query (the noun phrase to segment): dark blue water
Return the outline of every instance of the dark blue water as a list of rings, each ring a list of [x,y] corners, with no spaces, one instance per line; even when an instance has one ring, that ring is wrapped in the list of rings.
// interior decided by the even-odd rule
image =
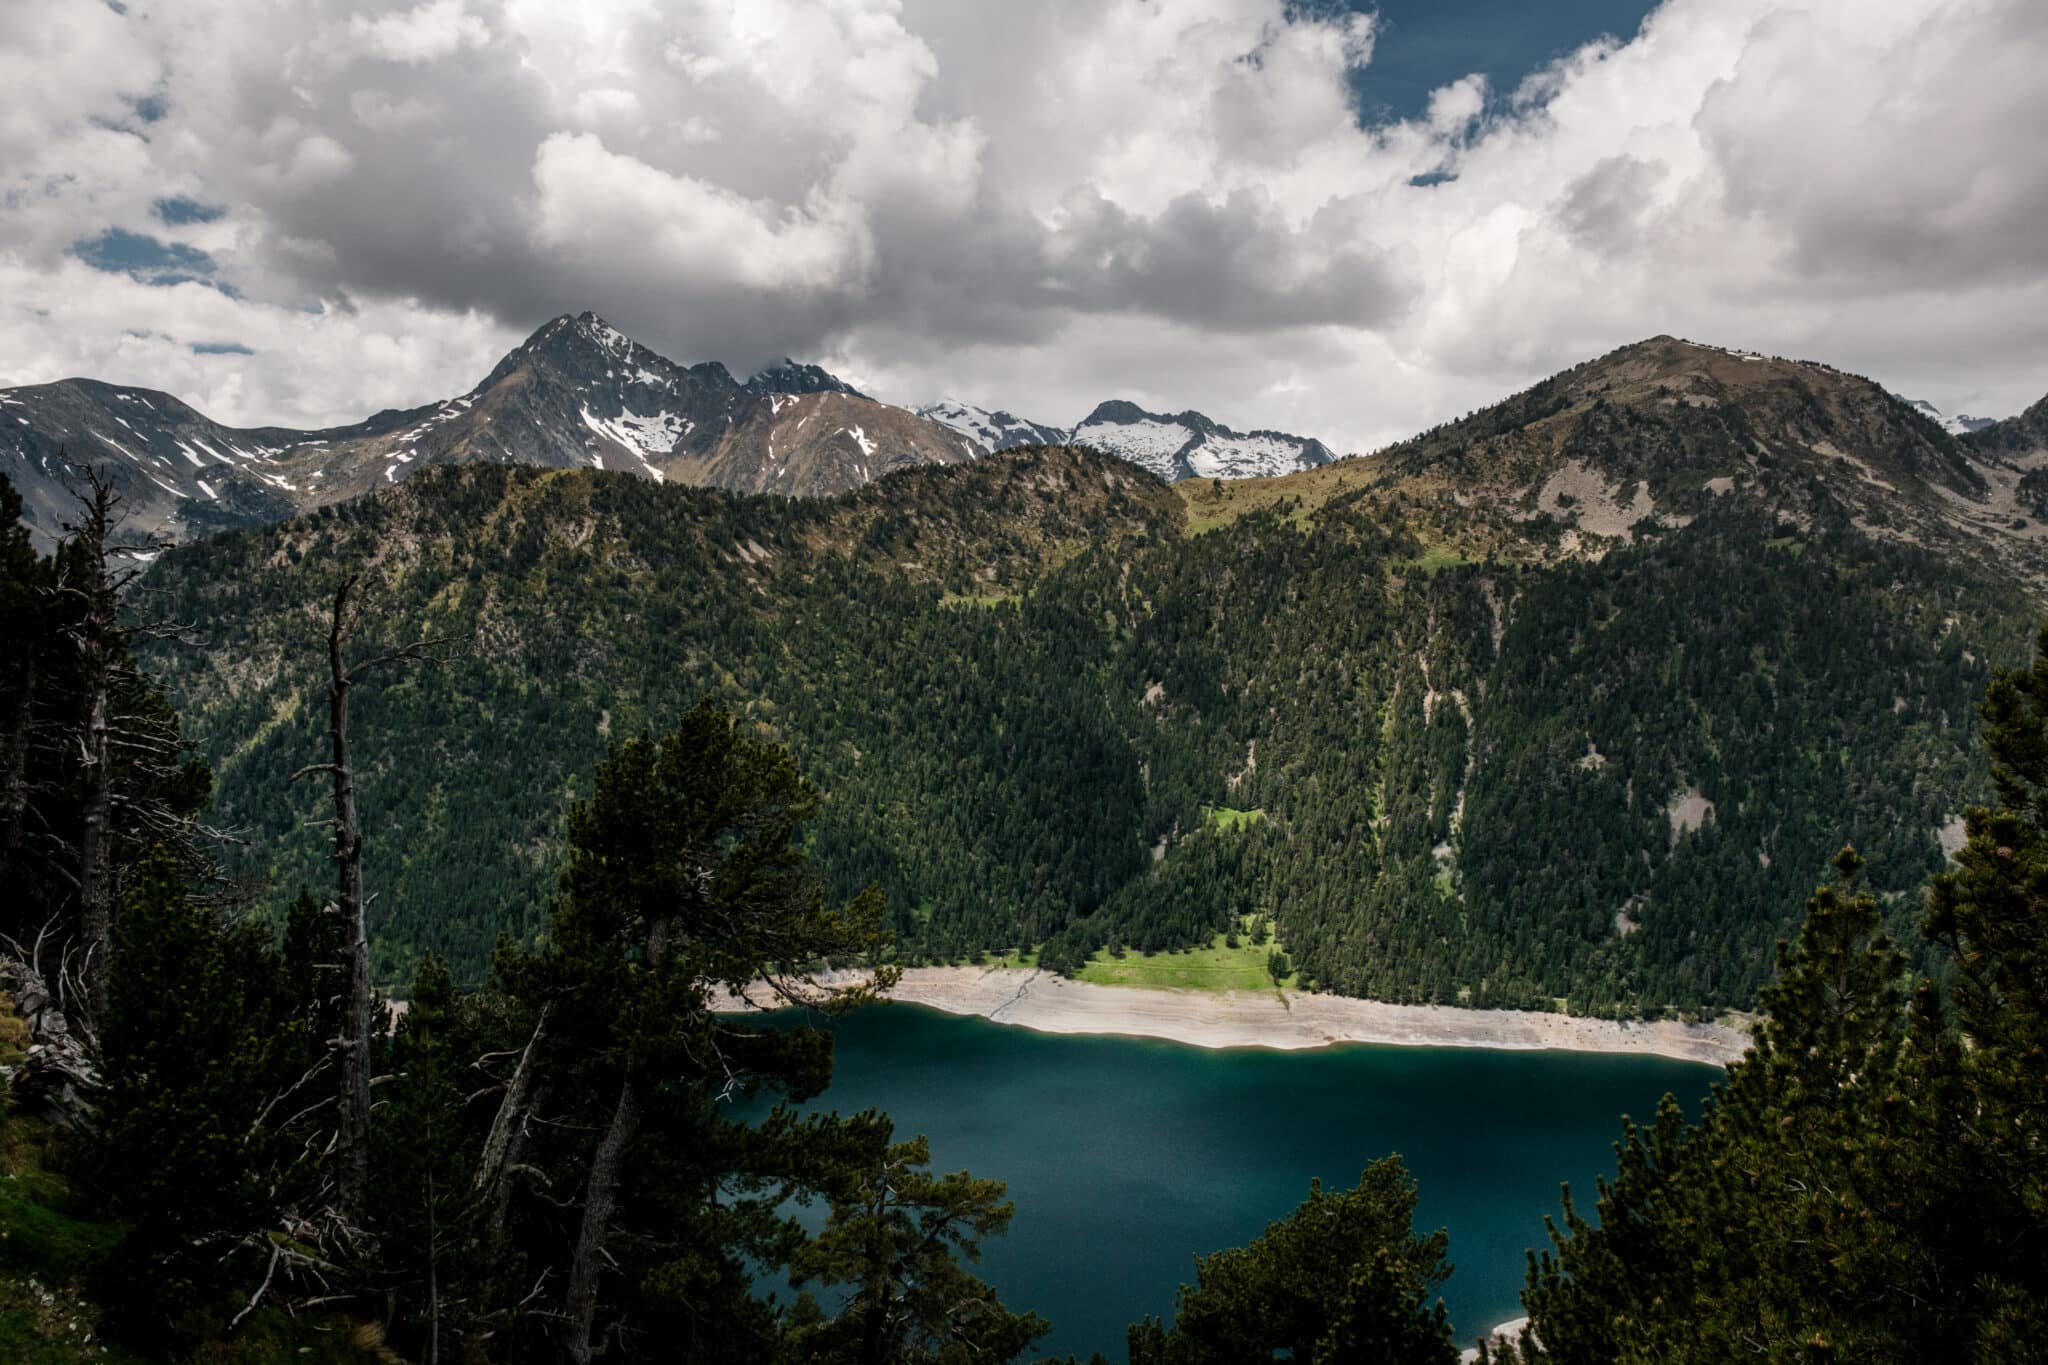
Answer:
[[[1647,1118],[1667,1091],[1693,1112],[1720,1071],[1706,1066],[1631,1056],[1348,1045],[1310,1052],[1214,1051],[1146,1040],[1048,1035],[895,1004],[861,1011],[838,1023],[834,1085],[812,1106],[849,1113],[875,1106],[894,1116],[898,1138],[928,1135],[935,1167],[1004,1180],[1018,1209],[1008,1236],[986,1243],[980,1273],[1012,1308],[1036,1310],[1054,1325],[1042,1349],[1122,1359],[1125,1326],[1147,1313],[1167,1316],[1195,1255],[1247,1242],[1305,1198],[1310,1177],[1348,1188],[1370,1160],[1398,1151],[1420,1184],[1419,1228],[1448,1227],[1456,1271],[1444,1293],[1462,1341],[1517,1315],[1528,1247],[1546,1245],[1542,1218],[1556,1211],[1561,1180],[1590,1197],[1595,1174],[1611,1172],[1621,1114]]]

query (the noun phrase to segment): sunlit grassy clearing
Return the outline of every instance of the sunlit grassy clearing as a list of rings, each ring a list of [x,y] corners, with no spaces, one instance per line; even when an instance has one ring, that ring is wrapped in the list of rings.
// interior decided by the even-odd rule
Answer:
[[[1233,831],[1263,821],[1265,817],[1264,809],[1238,809],[1220,806],[1205,806],[1202,811],[1211,824],[1225,831]]]
[[[1275,989],[1267,967],[1269,955],[1279,944],[1254,945],[1241,939],[1239,948],[1225,947],[1225,935],[1217,934],[1208,948],[1150,954],[1129,953],[1118,959],[1105,950],[1098,951],[1078,974],[1078,979],[1097,984],[1157,989],[1189,989],[1220,992],[1234,991],[1263,992]],[[1281,984],[1292,985],[1295,978],[1290,974]]]

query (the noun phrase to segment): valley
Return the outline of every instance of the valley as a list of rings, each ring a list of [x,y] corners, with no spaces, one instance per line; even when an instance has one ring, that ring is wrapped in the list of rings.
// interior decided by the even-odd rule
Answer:
[[[0,955],[26,1138],[0,1154],[28,1194],[0,1205],[0,1233],[58,1225],[83,1251],[32,1248],[20,1263],[72,1296],[71,1336],[186,1340],[172,1315],[206,1302],[197,1332],[303,1356],[336,1328],[324,1287],[358,1218],[391,1231],[375,1262],[409,1296],[384,1316],[431,1350],[446,1311],[479,1344],[510,1301],[522,1358],[553,1359],[564,1322],[641,1311],[796,1360],[852,1330],[873,1238],[924,1219],[911,1278],[943,1288],[929,1312],[997,1357],[1126,1346],[1134,1365],[1173,1361],[1231,1275],[1279,1276],[1256,1302],[1343,1277],[1290,1261],[1336,1217],[1391,1275],[1388,1330],[1437,1361],[1523,1310],[1566,1342],[1584,1297],[1660,1293],[1674,1251],[1604,1238],[1749,1239],[1768,1211],[1722,1226],[1730,1170],[1857,1160],[1861,1132],[1909,1166],[1950,1150],[1937,1103],[2030,1105],[1981,990],[1983,914],[2023,833],[2007,811],[2030,753],[2020,696],[2048,695],[2048,674],[2015,672],[2043,606],[2031,415],[1965,432],[1839,371],[1652,338],[1381,452],[1262,478],[1186,477],[1235,432],[1111,408],[1138,448],[1029,443],[905,465],[826,496],[737,491],[636,470],[450,455],[340,497],[123,556],[109,477],[88,530],[43,559],[10,514],[6,608],[32,644],[9,661],[8,854],[33,906],[91,900],[122,860],[109,1015],[110,1137],[63,1138],[83,1056],[54,999],[79,999],[63,960]],[[191,1219],[240,1239],[196,1281],[95,1298],[82,1277],[121,1265],[192,1265]],[[785,370],[767,416],[867,401],[815,373]],[[1903,1003],[1923,1011],[1946,980],[1990,1047],[1958,1049]],[[1599,1224],[1567,1200],[1549,1252],[1530,1260],[1561,1173],[1596,1177]],[[339,1094],[278,1114],[360,1048],[385,1074],[340,1069]],[[128,1153],[65,1184],[66,1150]],[[1526,1358],[1536,1347],[1497,1336],[1471,1353]],[[22,1328],[0,1266],[0,1333]],[[528,1323],[514,1293],[563,1305]],[[12,941],[48,937],[17,908]],[[389,1183],[350,1187],[351,1161]]]
[[[1835,371],[1658,340],[1625,349],[1389,451],[1272,479],[1160,483],[1118,458],[1056,445],[907,470],[830,500],[760,499],[581,470],[443,467],[296,521],[216,535],[169,554],[151,575],[159,608],[209,625],[207,648],[153,654],[219,776],[218,813],[265,849],[273,904],[324,876],[310,794],[284,783],[318,746],[311,615],[336,564],[378,565],[377,635],[458,640],[444,664],[362,696],[363,729],[388,747],[364,782],[384,836],[369,840],[378,975],[399,982],[430,951],[473,978],[498,934],[538,931],[559,839],[558,810],[609,739],[660,726],[708,693],[796,751],[826,795],[817,854],[835,892],[879,884],[906,963],[945,961],[1022,943],[1053,971],[1079,971],[1103,949],[1185,949],[1257,916],[1287,945],[1300,986],[1397,1003],[1707,1017],[1750,1006],[1801,898],[1844,837],[1857,843],[1902,927],[1958,813],[1986,789],[1971,711],[1993,666],[2019,658],[2039,602],[2036,528],[1983,512],[2035,457],[1980,451],[1869,383]],[[1212,820],[1219,809],[1263,811],[1259,821]]]
[[[2048,81],[2042,1],[1309,0],[135,3],[13,5],[0,29],[0,1363],[64,1365],[2011,1365],[2048,1358]]]

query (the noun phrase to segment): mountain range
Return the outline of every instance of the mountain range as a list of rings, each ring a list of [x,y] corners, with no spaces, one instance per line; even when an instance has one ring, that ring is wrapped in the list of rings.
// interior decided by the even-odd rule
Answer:
[[[364,690],[357,701],[369,854],[380,975],[397,981],[428,951],[474,977],[499,933],[536,934],[561,846],[561,813],[610,737],[663,727],[708,694],[793,748],[823,795],[814,852],[835,893],[881,886],[905,957],[957,960],[991,948],[1036,948],[1043,966],[1071,967],[1099,952],[1199,944],[1263,918],[1310,983],[1371,998],[1629,1012],[1750,1006],[1806,893],[1850,839],[1900,930],[1989,782],[1974,711],[1993,666],[2021,660],[2048,598],[2044,532],[2026,489],[2048,466],[2042,407],[1961,438],[1873,382],[1837,370],[1659,337],[1626,347],[1385,451],[1268,478],[1163,482],[1085,445],[1034,445],[951,464],[916,464],[831,498],[757,498],[581,467],[459,463],[287,521],[196,538],[151,569],[152,612],[207,623],[207,647],[152,652],[218,780],[217,822],[246,831],[281,899],[332,874],[312,791],[288,778],[321,750],[319,607],[344,566],[376,566],[367,648],[427,637],[469,641],[443,664]]]
[[[95,464],[110,469],[133,529],[177,539],[230,526],[260,524],[395,483],[428,466],[475,461],[623,470],[643,477],[745,492],[805,496],[844,492],[904,466],[957,463],[1021,444],[1085,440],[1166,478],[1263,476],[1327,462],[1330,454],[1319,442],[1267,432],[1242,437],[1194,412],[1163,419],[1126,404],[1105,404],[1071,432],[950,403],[912,411],[876,401],[821,368],[786,360],[740,382],[719,362],[679,366],[587,312],[546,323],[467,393],[418,408],[382,411],[354,425],[316,430],[227,428],[168,393],[83,379],[0,390],[0,465],[20,488],[31,529],[52,537],[73,509],[74,464]]]

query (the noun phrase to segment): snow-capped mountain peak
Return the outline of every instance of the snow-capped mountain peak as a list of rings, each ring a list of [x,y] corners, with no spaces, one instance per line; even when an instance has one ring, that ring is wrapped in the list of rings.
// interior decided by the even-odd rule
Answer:
[[[786,357],[779,361],[764,367],[747,381],[746,388],[757,393],[792,394],[841,393],[858,397],[866,397],[861,391],[819,366],[800,362]]]

